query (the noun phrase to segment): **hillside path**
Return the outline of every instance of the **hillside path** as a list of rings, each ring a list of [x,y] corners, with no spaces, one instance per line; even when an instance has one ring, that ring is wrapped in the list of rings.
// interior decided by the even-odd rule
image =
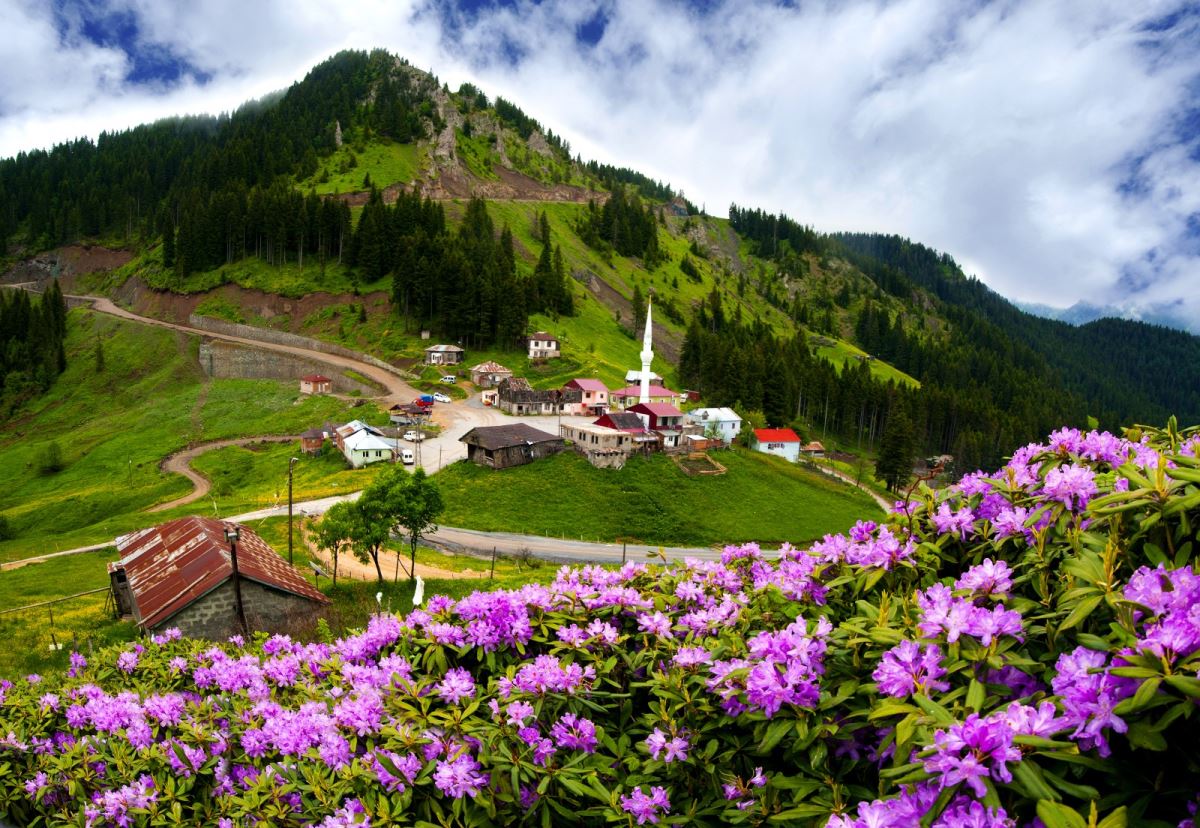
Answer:
[[[851,475],[834,468],[815,464],[815,468],[822,473],[837,478],[871,497],[881,507],[886,514],[894,510],[894,501],[888,500],[873,490],[858,484]]]
[[[300,439],[298,435],[277,435],[217,440],[200,443],[169,455],[159,465],[160,469],[169,473],[178,473],[189,479],[193,485],[193,491],[172,501],[156,505],[145,510],[150,513],[160,512],[201,499],[211,490],[211,482],[208,478],[191,468],[191,462],[200,455],[209,451],[232,446],[244,446],[262,442],[292,442]]]

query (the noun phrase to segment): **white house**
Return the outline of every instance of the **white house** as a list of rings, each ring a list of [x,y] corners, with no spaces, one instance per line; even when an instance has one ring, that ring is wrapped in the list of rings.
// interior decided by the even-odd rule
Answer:
[[[742,419],[731,408],[725,407],[705,408],[695,409],[686,413],[686,418],[692,423],[702,427],[706,436],[712,435],[720,439],[727,446],[735,439],[740,432],[742,424]]]
[[[559,342],[555,336],[546,332],[539,331],[531,335],[528,340],[528,359],[539,359],[556,358],[560,356]]]
[[[377,435],[365,430],[361,430],[343,438],[343,454],[352,467],[357,468],[377,462],[390,462],[394,456],[394,444]]]
[[[800,437],[791,429],[755,429],[750,444],[751,450],[777,455],[794,462],[798,459],[801,442]]]

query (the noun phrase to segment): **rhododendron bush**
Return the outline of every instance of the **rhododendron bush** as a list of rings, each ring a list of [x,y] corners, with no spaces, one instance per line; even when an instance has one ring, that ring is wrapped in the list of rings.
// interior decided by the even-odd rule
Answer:
[[[404,616],[378,615],[358,634],[335,641],[302,643],[278,636],[214,644],[165,635],[87,657],[75,654],[66,676],[22,678],[0,685],[0,811],[15,822],[84,825],[343,825],[786,824],[825,826],[1191,826],[1200,784],[1200,579],[1194,562],[1195,524],[1200,518],[1200,434],[1168,429],[1114,435],[1063,430],[1019,451],[995,474],[973,473],[941,492],[923,488],[880,523],[865,522],[805,549],[726,548],[719,562],[563,568],[552,583],[451,599],[436,597]]]

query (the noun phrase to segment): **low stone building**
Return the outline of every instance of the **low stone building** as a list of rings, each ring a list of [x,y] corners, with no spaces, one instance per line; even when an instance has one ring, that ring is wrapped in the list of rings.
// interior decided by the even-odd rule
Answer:
[[[598,468],[623,468],[628,457],[638,448],[633,435],[621,430],[590,424],[565,424],[560,427],[560,435],[571,443],[571,447],[577,452],[584,455],[592,465]]]
[[[457,365],[465,359],[465,351],[460,347],[455,345],[439,344],[426,347],[424,362],[429,365]]]
[[[212,518],[194,516],[182,518],[117,538],[115,544],[122,558],[108,565],[115,603],[121,613],[130,616],[148,634],[177,626],[185,636],[221,640],[241,631],[236,610],[236,597],[230,544],[225,531],[236,528],[240,534],[236,544],[241,600],[249,631],[286,632],[293,624],[308,621],[329,601],[248,527]]]
[[[507,413],[515,415],[552,415],[566,413],[581,404],[582,392],[577,389],[553,389],[537,390],[532,388],[526,379],[515,377],[503,380],[499,385],[496,406]]]
[[[330,378],[320,374],[310,374],[302,377],[300,381],[300,392],[306,394],[328,394],[332,392],[332,381]]]
[[[471,382],[479,388],[492,388],[500,384],[504,380],[513,377],[513,371],[493,361],[486,361],[471,368]]]
[[[473,428],[459,439],[467,446],[468,459],[478,465],[496,469],[507,468],[526,464],[538,459],[556,454],[565,448],[563,439],[521,423],[509,425]]]
[[[304,453],[315,455],[319,453],[323,445],[326,438],[325,432],[317,428],[307,430],[301,434],[301,448]]]

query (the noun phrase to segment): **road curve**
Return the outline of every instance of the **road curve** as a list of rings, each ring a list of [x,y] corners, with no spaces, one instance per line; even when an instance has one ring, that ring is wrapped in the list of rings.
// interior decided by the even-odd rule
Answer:
[[[191,468],[191,461],[200,455],[209,451],[232,446],[244,446],[264,442],[291,442],[300,440],[298,435],[276,435],[217,440],[200,443],[170,455],[158,465],[165,472],[182,474],[193,483],[193,491],[174,500],[151,507],[143,511],[150,513],[165,511],[174,507],[193,502],[207,495],[211,488],[211,482],[208,478]]]

